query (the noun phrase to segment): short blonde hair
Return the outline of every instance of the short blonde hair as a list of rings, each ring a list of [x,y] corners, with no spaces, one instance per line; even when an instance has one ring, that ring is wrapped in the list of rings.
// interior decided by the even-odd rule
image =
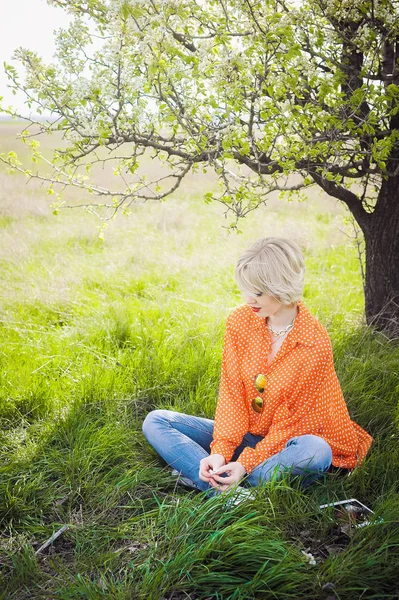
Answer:
[[[240,289],[254,294],[265,293],[270,295],[283,304],[288,305],[298,302],[301,298],[303,293],[305,264],[302,252],[298,244],[286,238],[266,237],[258,240],[239,258],[235,270],[235,278]]]

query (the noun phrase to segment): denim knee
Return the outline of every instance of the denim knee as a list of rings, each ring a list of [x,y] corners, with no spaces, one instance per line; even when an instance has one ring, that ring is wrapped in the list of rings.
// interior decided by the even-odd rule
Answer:
[[[160,423],[168,421],[171,411],[163,409],[158,409],[152,411],[148,413],[143,422],[142,426],[142,430],[147,440],[150,438],[154,430]]]
[[[332,450],[329,444],[322,437],[312,434],[305,434],[293,438],[287,442],[287,446],[292,444],[302,446],[304,451],[306,448],[306,453],[310,455],[314,455],[317,463],[319,464],[324,471],[328,469],[332,463]]]

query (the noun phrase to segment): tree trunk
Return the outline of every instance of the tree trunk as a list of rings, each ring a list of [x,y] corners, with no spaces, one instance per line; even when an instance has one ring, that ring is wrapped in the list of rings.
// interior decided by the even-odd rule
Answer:
[[[365,309],[367,324],[375,327],[381,331],[386,331],[390,334],[399,335],[399,176],[392,176],[382,182],[377,203],[374,212],[369,215],[367,226],[363,228],[365,238],[366,250]]]

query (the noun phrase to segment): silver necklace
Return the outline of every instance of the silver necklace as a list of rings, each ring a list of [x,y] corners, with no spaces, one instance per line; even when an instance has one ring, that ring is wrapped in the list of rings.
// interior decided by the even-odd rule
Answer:
[[[267,323],[267,327],[268,329],[274,336],[279,337],[284,335],[290,331],[294,326],[295,318],[294,319],[291,324],[290,324],[284,329],[276,331]]]

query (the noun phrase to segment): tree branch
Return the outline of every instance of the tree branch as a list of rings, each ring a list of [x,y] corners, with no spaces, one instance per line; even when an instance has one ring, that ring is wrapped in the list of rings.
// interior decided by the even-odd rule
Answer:
[[[308,171],[316,183],[328,194],[340,200],[345,203],[361,228],[363,233],[367,227],[371,217],[371,215],[365,211],[361,201],[356,194],[332,181],[325,179],[319,173],[312,171]]]

